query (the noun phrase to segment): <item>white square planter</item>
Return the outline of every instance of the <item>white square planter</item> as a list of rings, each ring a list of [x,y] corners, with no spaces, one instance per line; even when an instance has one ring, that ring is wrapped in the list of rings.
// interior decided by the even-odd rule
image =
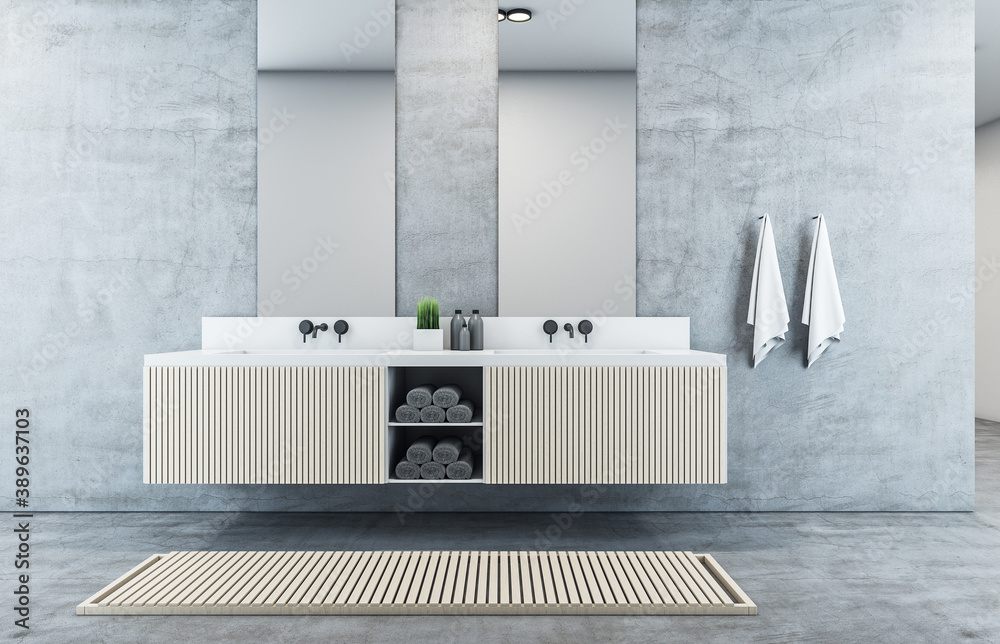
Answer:
[[[413,350],[418,351],[443,351],[443,329],[415,329],[413,332]]]

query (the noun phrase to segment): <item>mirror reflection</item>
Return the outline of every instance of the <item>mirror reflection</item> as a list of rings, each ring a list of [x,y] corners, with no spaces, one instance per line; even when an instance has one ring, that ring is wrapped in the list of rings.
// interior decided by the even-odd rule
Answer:
[[[609,0],[581,3],[558,0],[536,0],[527,5],[499,6],[499,312],[507,316],[635,316],[635,168],[636,149],[635,0]],[[510,14],[513,8],[527,11]]]
[[[395,75],[395,0],[258,0],[258,313],[271,316],[395,316]]]

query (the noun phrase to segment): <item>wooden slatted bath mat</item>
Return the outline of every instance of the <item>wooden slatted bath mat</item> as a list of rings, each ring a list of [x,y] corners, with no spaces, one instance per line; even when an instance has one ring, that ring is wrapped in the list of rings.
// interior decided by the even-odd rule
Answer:
[[[756,606],[710,555],[663,551],[553,552],[503,551],[184,551],[154,555],[76,607],[79,615],[205,615],[282,615],[305,614],[350,615],[499,614],[522,615],[582,615],[757,614]]]

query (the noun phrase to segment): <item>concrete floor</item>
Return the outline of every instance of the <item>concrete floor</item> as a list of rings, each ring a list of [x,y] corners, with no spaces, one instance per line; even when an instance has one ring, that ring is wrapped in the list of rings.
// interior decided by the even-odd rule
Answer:
[[[760,613],[755,617],[84,617],[74,615],[75,605],[152,553],[186,549],[531,549],[555,521],[547,514],[498,515],[410,514],[404,522],[392,514],[112,513],[60,513],[35,515],[32,535],[30,632],[11,626],[11,609],[4,609],[3,634],[39,642],[353,642],[594,642],[911,642],[1000,641],[1000,423],[976,422],[976,513],[704,513],[584,514],[555,539],[550,549],[677,549],[712,553],[758,604]],[[12,534],[4,529],[2,561],[13,561]],[[10,568],[5,564],[3,596],[11,598]]]

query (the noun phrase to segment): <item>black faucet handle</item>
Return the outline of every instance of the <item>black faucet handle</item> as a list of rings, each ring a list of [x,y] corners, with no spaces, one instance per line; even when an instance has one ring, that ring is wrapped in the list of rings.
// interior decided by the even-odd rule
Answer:
[[[575,338],[574,333],[574,329],[572,324],[568,322],[564,324],[564,330],[568,332],[571,339]]]
[[[593,332],[593,325],[591,321],[585,319],[580,321],[577,327],[578,331],[583,335],[584,335],[585,343],[587,343],[589,334]]]
[[[553,336],[558,330],[558,325],[555,321],[550,319],[544,322],[543,327],[543,332],[549,335],[549,340],[551,344],[553,340]]]
[[[305,343],[307,339],[308,335],[314,332],[314,327],[313,323],[309,320],[302,320],[299,325],[299,331],[303,336],[303,343]]]
[[[349,330],[349,324],[344,320],[339,320],[334,323],[333,331],[338,335],[338,343],[340,343],[343,335],[345,335]]]

